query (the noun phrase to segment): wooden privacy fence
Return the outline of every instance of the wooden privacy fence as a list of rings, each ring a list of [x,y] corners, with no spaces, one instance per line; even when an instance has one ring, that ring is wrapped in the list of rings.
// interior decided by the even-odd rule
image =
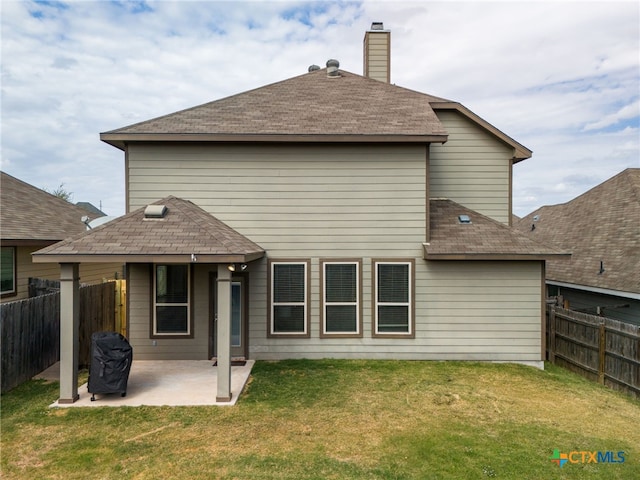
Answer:
[[[629,324],[608,318],[585,314],[557,307],[551,306],[547,310],[547,349],[549,361],[564,367],[611,388],[629,393],[636,398],[640,398],[640,326]]]
[[[60,292],[0,305],[0,331],[2,346],[0,355],[1,373],[1,392],[6,392],[41,372],[59,360],[60,350]],[[79,362],[80,366],[90,365],[90,346],[92,333],[98,331],[113,331],[115,327],[115,282],[80,287],[80,314],[79,337],[80,345]]]

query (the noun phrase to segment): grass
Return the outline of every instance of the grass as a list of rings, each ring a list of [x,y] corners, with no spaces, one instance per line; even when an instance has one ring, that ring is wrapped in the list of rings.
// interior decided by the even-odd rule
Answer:
[[[336,360],[312,361],[256,362],[250,384],[235,407],[108,407],[53,409],[47,408],[57,397],[59,384],[32,380],[2,397],[1,478],[72,479],[76,478],[121,479],[191,478],[196,479],[502,479],[640,479],[640,403],[550,364],[545,371],[517,365],[451,362],[344,361]],[[549,459],[556,447],[560,452],[583,451],[624,451],[625,463],[569,463],[561,468]]]

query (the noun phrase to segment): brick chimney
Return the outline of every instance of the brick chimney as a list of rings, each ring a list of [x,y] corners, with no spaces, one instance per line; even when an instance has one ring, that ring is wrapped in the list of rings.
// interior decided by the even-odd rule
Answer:
[[[370,30],[365,32],[364,42],[364,76],[370,78],[388,83],[390,83],[390,31],[384,29],[383,22],[373,22]]]

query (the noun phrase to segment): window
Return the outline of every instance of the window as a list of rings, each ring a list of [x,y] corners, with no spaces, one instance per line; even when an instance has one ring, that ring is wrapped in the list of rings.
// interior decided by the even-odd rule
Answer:
[[[155,265],[154,276],[155,291],[154,296],[154,313],[153,336],[191,336],[190,305],[189,306],[190,291],[189,265],[173,265]]]
[[[413,292],[413,261],[396,261],[392,262],[382,261],[374,261],[375,269],[374,289],[375,293],[374,336],[382,336],[391,337],[395,336],[414,337]]]
[[[8,296],[17,294],[16,287],[16,247],[1,247],[0,268],[1,275],[0,276],[1,294]]]
[[[269,285],[270,289],[269,328],[270,336],[309,335],[308,326],[308,283],[309,261],[274,261],[269,263]]]
[[[360,261],[324,261],[322,265],[322,315],[321,336],[362,336],[360,302]]]

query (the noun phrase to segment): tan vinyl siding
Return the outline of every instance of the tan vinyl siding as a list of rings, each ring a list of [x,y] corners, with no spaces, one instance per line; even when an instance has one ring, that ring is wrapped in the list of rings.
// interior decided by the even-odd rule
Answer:
[[[476,211],[508,225],[510,214],[510,160],[513,155],[513,150],[456,111],[438,111],[437,115],[449,134],[449,141],[443,145],[432,145],[430,155],[430,197],[435,198],[448,198]]]
[[[312,260],[311,311],[311,337],[307,339],[266,339],[266,321],[252,321],[250,332],[250,357],[258,359],[302,358],[322,358],[326,356],[344,358],[379,358],[437,360],[492,360],[528,362],[540,362],[541,348],[541,265],[537,262],[425,262],[416,258],[416,306],[415,339],[387,338],[372,338],[372,260],[366,257],[363,261],[363,339],[320,338],[319,260]],[[266,297],[266,284],[259,280],[267,277],[266,273],[251,276],[260,279],[252,284],[253,301],[250,306],[252,318],[266,318],[265,302],[259,299]]]
[[[192,201],[266,249],[272,257],[282,256],[297,257],[308,255],[349,257],[366,253],[373,256],[398,255],[402,250],[416,256],[425,237],[426,146],[316,146],[312,148],[295,146],[226,147],[170,146],[137,145],[129,147],[129,175],[131,211],[168,195],[174,195]]]
[[[2,298],[1,302],[3,303],[25,299],[29,296],[28,290],[29,278],[36,278],[52,280],[60,280],[60,268],[58,264],[54,263],[33,263],[31,253],[44,247],[33,247],[23,246],[21,247],[16,247],[16,261],[17,277],[16,281],[17,291],[17,295]],[[122,278],[123,270],[122,265],[114,263],[108,264],[80,264],[80,280],[82,284],[91,284],[100,283],[106,280],[113,280],[118,274],[118,278]]]
[[[319,145],[311,147],[295,145],[229,146],[139,144],[129,146],[128,169],[130,209],[136,209],[172,194],[192,201],[264,248],[270,260],[310,259],[309,305],[310,313],[309,338],[268,338],[267,257],[249,264],[249,357],[256,359],[309,358],[370,358],[541,361],[542,270],[540,262],[427,262],[421,258],[426,226],[426,146]],[[215,265],[198,265],[195,271],[194,340],[159,340],[154,348],[149,336],[151,314],[150,268],[131,265],[130,289],[132,338],[137,358],[202,358],[207,353],[209,310],[209,271],[215,271]],[[372,281],[373,259],[415,261],[415,338],[372,338],[373,290]],[[320,338],[320,276],[321,260],[347,258],[362,260],[362,338]],[[438,196],[459,191],[486,209],[495,201],[494,217],[508,212],[508,160],[505,150],[488,141],[487,161],[480,162],[481,155],[466,163],[460,158],[441,156],[435,163],[435,172],[446,186],[455,178],[446,163],[471,166],[475,173],[465,177],[471,188],[431,186]],[[489,188],[469,181],[485,169]]]

